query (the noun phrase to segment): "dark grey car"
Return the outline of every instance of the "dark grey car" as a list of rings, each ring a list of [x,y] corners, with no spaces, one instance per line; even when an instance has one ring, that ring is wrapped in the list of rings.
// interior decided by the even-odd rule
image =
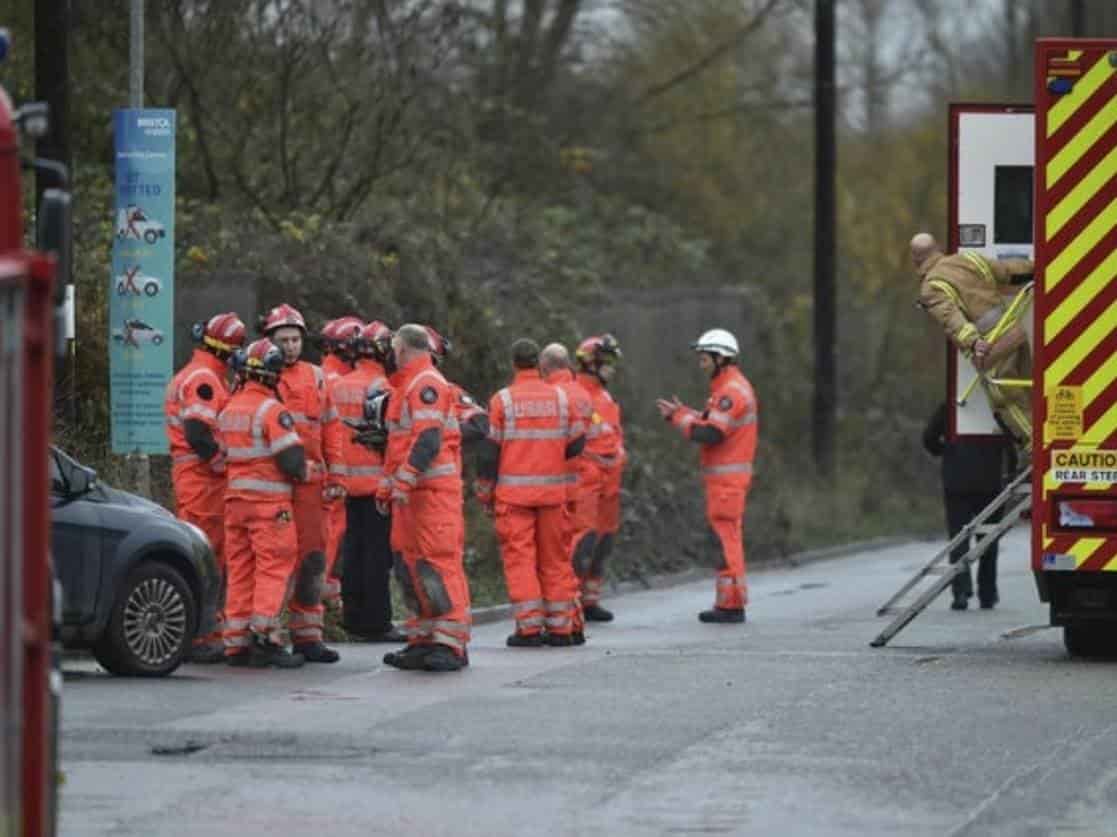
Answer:
[[[211,546],[200,528],[178,520],[162,507],[140,497],[99,483],[96,473],[55,448],[51,451],[52,552],[55,570],[62,589],[60,638],[67,648],[90,648],[98,661],[109,671],[121,675],[164,676],[180,666],[197,631],[209,631],[209,625],[199,625],[200,614],[211,613],[217,590],[217,570]]]

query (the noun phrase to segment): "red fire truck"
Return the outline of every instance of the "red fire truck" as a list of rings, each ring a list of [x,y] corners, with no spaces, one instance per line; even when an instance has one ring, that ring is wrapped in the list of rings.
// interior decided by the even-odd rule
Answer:
[[[1112,653],[1117,647],[1117,40],[1041,39],[1035,47],[1035,252],[1036,256],[1035,365],[1033,380],[1033,567],[1042,601],[1049,602],[1052,625],[1063,625],[1066,648],[1073,654]]]
[[[39,202],[39,250],[27,250],[23,226],[20,133],[36,134],[46,129],[45,107],[33,105],[16,111],[5,91],[0,87],[0,442],[0,609],[0,694],[5,728],[0,744],[0,833],[36,837],[53,834],[58,679],[52,666],[51,572],[49,567],[48,446],[52,421],[51,384],[54,357],[53,324],[58,301],[52,293],[57,265],[66,259],[68,236],[68,196],[60,189],[48,190]],[[64,174],[64,169],[55,162],[32,160],[30,165]],[[0,32],[0,51],[6,52],[6,33]]]

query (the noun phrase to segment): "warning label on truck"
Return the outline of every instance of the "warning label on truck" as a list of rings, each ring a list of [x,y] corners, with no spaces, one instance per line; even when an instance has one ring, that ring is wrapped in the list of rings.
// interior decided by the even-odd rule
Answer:
[[[1047,393],[1047,417],[1045,437],[1049,440],[1077,440],[1083,436],[1083,399],[1081,386],[1058,386]]]
[[[1117,450],[1102,450],[1091,448],[1073,448],[1065,450],[1052,450],[1050,475],[1056,483],[1117,483]]]

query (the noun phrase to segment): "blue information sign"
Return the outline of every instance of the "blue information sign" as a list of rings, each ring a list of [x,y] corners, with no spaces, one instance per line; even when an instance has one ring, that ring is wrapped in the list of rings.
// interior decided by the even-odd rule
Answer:
[[[121,109],[114,112],[115,174],[114,236],[109,298],[109,344],[112,432],[112,448],[115,453],[168,453],[168,443],[164,430],[163,395],[173,371],[175,157],[175,111],[167,109]]]

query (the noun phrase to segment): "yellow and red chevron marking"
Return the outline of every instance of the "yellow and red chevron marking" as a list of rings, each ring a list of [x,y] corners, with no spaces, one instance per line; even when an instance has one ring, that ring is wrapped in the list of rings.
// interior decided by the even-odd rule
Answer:
[[[1036,310],[1035,483],[1033,566],[1038,567],[1043,553],[1074,557],[1074,566],[1081,571],[1117,571],[1117,533],[1057,531],[1053,495],[1114,496],[1117,503],[1117,486],[1109,483],[1056,483],[1050,469],[1051,451],[1056,448],[1117,449],[1117,59],[1113,59],[1117,41],[1051,42],[1038,45],[1047,54],[1036,62],[1036,253],[1037,269]],[[1075,439],[1052,440],[1047,426],[1048,396],[1056,387],[1081,387],[1081,435]],[[1062,94],[1049,90],[1046,82],[1068,69],[1076,71],[1072,89]]]

